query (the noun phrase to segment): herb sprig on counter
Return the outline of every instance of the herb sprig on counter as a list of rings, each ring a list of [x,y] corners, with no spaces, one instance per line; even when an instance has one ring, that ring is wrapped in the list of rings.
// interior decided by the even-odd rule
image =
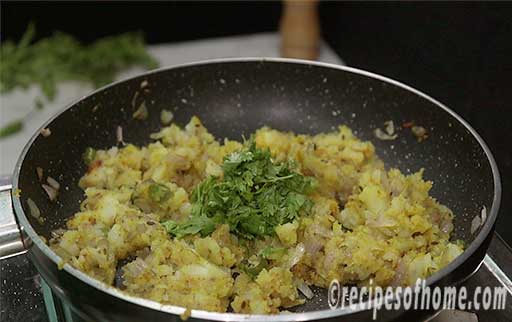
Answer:
[[[84,82],[97,87],[113,82],[118,73],[132,66],[139,66],[149,69],[158,67],[157,61],[147,53],[142,35],[138,33],[127,33],[103,38],[85,46],[70,35],[60,32],[56,32],[51,36],[34,42],[35,32],[34,24],[30,24],[19,42],[5,41],[0,47],[0,56],[2,61],[0,65],[0,93],[10,92],[16,88],[26,88],[34,84],[38,85],[48,101],[53,100],[56,94],[57,86],[59,82],[72,80]],[[37,109],[43,107],[42,100],[39,96],[34,103]],[[11,130],[4,136],[17,132]],[[17,120],[20,124],[23,120]],[[20,130],[21,126],[15,129]]]
[[[224,173],[223,178],[209,177],[197,186],[192,193],[191,199],[193,204],[190,218],[185,223],[178,223],[171,220],[163,223],[169,233],[174,236],[181,238],[187,235],[200,233],[204,237],[213,232],[217,224],[228,224],[232,233],[247,239],[252,239],[274,234],[274,228],[279,225],[293,221],[302,213],[308,214],[313,202],[306,196],[313,188],[313,179],[302,175],[294,171],[291,163],[273,163],[269,151],[257,148],[254,140],[249,140],[244,149],[226,156],[222,166]]]
[[[23,126],[23,122],[20,120],[15,120],[11,122],[0,128],[0,138],[6,137],[18,132],[22,130]]]
[[[58,31],[52,36],[32,43],[35,36],[35,25],[30,24],[18,44],[7,40],[0,48],[0,52],[2,59],[0,66],[0,92],[7,92],[17,87],[25,88],[33,84],[38,84],[46,97],[51,100],[55,96],[57,83],[62,81],[71,80],[83,81],[91,84],[96,87],[112,82],[120,71],[132,66],[138,65],[148,68],[156,68],[158,64],[146,51],[142,35],[138,33],[128,33],[102,38],[89,45],[83,45],[72,36]]]

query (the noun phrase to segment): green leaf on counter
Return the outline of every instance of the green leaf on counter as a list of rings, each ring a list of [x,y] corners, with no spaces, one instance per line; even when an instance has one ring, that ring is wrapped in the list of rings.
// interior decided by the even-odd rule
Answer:
[[[5,93],[17,88],[26,88],[33,84],[38,84],[45,96],[51,101],[55,96],[57,84],[63,81],[74,80],[89,83],[95,87],[101,86],[113,81],[118,73],[133,66],[139,66],[149,69],[155,68],[159,65],[156,60],[147,53],[142,35],[140,33],[134,32],[111,36],[100,39],[90,44],[82,44],[72,36],[61,32],[55,32],[52,36],[35,41],[34,40],[36,34],[34,25],[30,24],[21,39],[17,44],[12,41],[5,41],[0,47],[0,55],[2,59],[0,66],[0,92]]]
[[[1,128],[0,129],[0,138],[4,138],[12,135],[22,130],[23,126],[23,124],[22,120],[16,120],[7,124]]]

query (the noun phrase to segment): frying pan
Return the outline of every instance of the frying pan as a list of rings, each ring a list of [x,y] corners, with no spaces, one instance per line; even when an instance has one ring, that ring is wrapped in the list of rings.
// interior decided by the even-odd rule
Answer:
[[[498,169],[490,151],[482,139],[462,118],[440,103],[417,90],[393,80],[361,70],[316,62],[285,59],[244,58],[206,61],[156,70],[102,88],[72,104],[42,126],[51,130],[51,136],[44,136],[37,132],[26,145],[16,166],[11,188],[22,193],[12,193],[13,211],[21,228],[24,246],[37,269],[56,295],[67,303],[79,321],[176,321],[185,309],[130,296],[113,287],[104,285],[66,264],[62,270],[58,268],[59,258],[44,242],[41,236],[48,240],[52,230],[63,226],[67,219],[77,211],[84,192],[76,184],[86,169],[81,156],[86,147],[107,148],[117,144],[116,128],[122,126],[124,141],[140,145],[149,144],[149,135],[161,127],[159,118],[161,109],[172,109],[175,123],[184,125],[194,114],[198,116],[216,138],[238,139],[265,125],[281,130],[312,134],[334,130],[339,124],[348,124],[359,138],[373,142],[379,155],[389,167],[395,167],[408,174],[425,167],[425,178],[434,182],[431,194],[454,211],[454,239],[463,239],[466,245],[464,253],[447,266],[428,278],[427,285],[456,285],[468,278],[481,264],[491,238],[499,206],[501,191]],[[296,309],[297,313],[268,316],[209,312],[193,310],[189,319],[193,321],[307,321],[311,320],[334,321],[363,321],[371,319],[371,311],[355,308],[328,309],[326,290],[316,289],[314,298]],[[428,129],[429,138],[419,144],[410,132],[403,130],[395,141],[382,141],[375,138],[372,131],[390,119],[397,124],[412,121]],[[38,180],[35,167],[42,167],[46,174],[58,180],[62,186],[58,201],[50,203]],[[416,320],[433,312],[414,313],[398,311],[381,311],[377,317],[383,321],[398,318]],[[132,119],[134,95],[137,101],[145,100],[149,111],[149,118],[144,121]],[[29,215],[26,198],[34,199],[46,221],[42,225]],[[484,206],[488,216],[476,232],[472,232],[471,223],[474,217],[481,214]],[[141,90],[141,83],[146,84],[145,90]]]

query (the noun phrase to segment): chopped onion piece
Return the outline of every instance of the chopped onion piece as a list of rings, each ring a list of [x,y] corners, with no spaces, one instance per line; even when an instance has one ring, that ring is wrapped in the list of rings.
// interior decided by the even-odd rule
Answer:
[[[484,205],[481,211],[481,220],[482,224],[486,221],[487,215],[487,211],[485,206]]]
[[[428,138],[427,130],[424,127],[420,126],[412,126],[411,130],[414,136],[415,135],[417,138],[418,142],[420,142]]]
[[[28,198],[27,200],[27,204],[29,208],[29,212],[31,216],[35,218],[40,224],[44,223],[44,218],[41,217],[41,213],[39,209],[35,203],[32,199]]]
[[[386,133],[391,136],[392,135],[396,132],[395,131],[394,122],[391,120],[384,122],[384,128]]]
[[[66,231],[65,229],[61,228],[60,228],[51,232],[51,235],[52,239],[56,240],[62,237]]]
[[[449,220],[445,220],[440,227],[441,231],[448,234],[452,231],[454,227],[452,222]]]
[[[471,223],[471,227],[470,230],[471,234],[474,234],[480,226],[481,225],[481,221],[480,216],[479,217],[478,215],[474,217]]]
[[[308,299],[310,299],[314,297],[314,294],[310,287],[303,281],[301,280],[299,280],[297,284],[297,287],[300,292]]]
[[[59,190],[60,188],[60,184],[53,178],[49,176],[47,178],[47,182],[50,186],[56,190]]]
[[[118,143],[124,144],[123,135],[123,128],[121,126],[117,126],[116,133],[116,138]]]
[[[51,130],[48,128],[44,128],[40,130],[40,134],[44,137],[47,137],[51,135]]]
[[[378,128],[376,129],[375,129],[374,133],[377,138],[381,140],[393,140],[397,138],[398,136],[397,134],[391,135],[388,134],[383,131],[379,128]]]
[[[55,201],[58,195],[58,191],[52,187],[48,185],[44,184],[42,184],[42,186],[48,196],[50,200],[51,201]]]
[[[40,167],[36,167],[36,171],[38,178],[39,181],[42,181],[43,175],[43,169]]]
[[[172,120],[174,116],[172,112],[168,110],[163,109],[161,112],[160,116],[160,120],[162,124],[166,125],[170,123],[171,123]]]
[[[133,98],[132,96],[131,104],[134,109],[135,107],[135,106],[139,93],[137,90],[134,94]]]
[[[132,114],[133,119],[144,120],[148,117],[148,111],[144,100],[140,105],[138,109]]]
[[[299,243],[291,252],[290,250],[290,256],[287,262],[286,267],[290,269],[294,266],[301,260],[304,255],[305,251],[305,247],[303,243]]]

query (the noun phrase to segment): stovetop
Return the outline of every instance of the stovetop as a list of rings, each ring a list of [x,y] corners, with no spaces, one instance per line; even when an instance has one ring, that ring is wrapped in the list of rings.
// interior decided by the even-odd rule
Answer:
[[[60,312],[62,318],[58,319],[59,311],[56,312],[48,286],[41,279],[35,268],[28,259],[26,255],[20,255],[0,261],[0,321],[5,322],[58,322],[70,321],[65,318],[65,313]],[[509,278],[512,274],[512,249],[495,233],[486,258],[477,272],[465,282],[465,286],[470,290],[477,286],[506,286],[509,290],[505,310],[473,311],[443,311],[431,321],[436,322],[500,322],[511,321],[512,311],[512,283]]]

